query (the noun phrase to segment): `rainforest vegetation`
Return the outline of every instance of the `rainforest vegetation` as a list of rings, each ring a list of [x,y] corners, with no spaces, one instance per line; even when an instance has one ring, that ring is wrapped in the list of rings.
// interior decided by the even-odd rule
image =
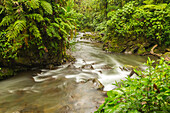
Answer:
[[[75,59],[67,52],[72,44],[71,40],[75,37],[77,33],[76,31],[87,32],[85,31],[93,32],[93,35],[86,35],[85,38],[89,37],[103,44],[103,50],[114,53],[123,53],[143,55],[151,54],[160,58],[157,62],[155,62],[149,58],[146,64],[149,67],[144,71],[136,71],[139,76],[133,79],[129,77],[126,81],[122,81],[122,83],[117,83],[118,89],[107,92],[108,97],[106,98],[104,103],[101,105],[96,113],[116,113],[129,112],[134,113],[143,112],[159,112],[166,113],[170,112],[170,90],[169,88],[170,82],[169,78],[170,74],[170,16],[170,0],[1,0],[0,5],[0,80],[10,75],[14,75],[15,72],[29,69],[35,67],[48,67],[50,68],[55,65],[60,65],[66,62]]]
[[[76,13],[73,8],[74,4],[73,1],[67,0],[68,1],[58,0],[1,0],[0,3],[1,12],[0,13],[0,31],[0,59],[2,71],[2,74],[8,72],[7,75],[12,74],[14,70],[22,67],[27,68],[38,66],[48,65],[49,64],[58,65],[64,62],[64,57],[66,60],[69,56],[66,55],[66,50],[69,45],[69,39],[73,39],[73,30],[77,28],[75,27],[76,23]],[[67,36],[70,34],[70,37]]]

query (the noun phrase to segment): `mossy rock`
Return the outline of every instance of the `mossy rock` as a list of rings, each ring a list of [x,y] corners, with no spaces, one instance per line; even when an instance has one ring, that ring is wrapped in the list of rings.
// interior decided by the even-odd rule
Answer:
[[[127,48],[122,46],[116,47],[117,46],[109,48],[109,51],[119,53],[123,52],[123,51]]]
[[[146,50],[143,45],[141,46],[140,47],[137,52],[138,54],[142,54],[146,52]]]
[[[133,41],[131,41],[127,43],[128,46],[132,46],[134,44]]]
[[[165,58],[165,60],[170,61],[170,52],[167,52],[161,56]]]
[[[21,57],[17,57],[19,58],[15,59],[15,62],[20,64],[27,65],[31,65],[32,63],[29,58],[24,57],[26,58]]]
[[[14,70],[7,68],[1,68],[0,73],[0,80],[1,80],[10,76],[13,76],[14,74]]]

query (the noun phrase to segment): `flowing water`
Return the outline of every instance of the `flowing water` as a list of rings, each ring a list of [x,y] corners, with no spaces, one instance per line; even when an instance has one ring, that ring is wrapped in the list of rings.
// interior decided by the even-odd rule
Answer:
[[[142,64],[146,61],[147,57],[133,55],[117,54],[110,54],[103,51],[100,43],[93,43],[89,40],[85,40],[81,39],[84,33],[79,33],[76,40],[79,43],[76,43],[74,52],[71,54],[76,58],[75,62],[70,63],[59,66],[55,70],[42,69],[40,73],[36,71],[25,72],[21,73],[14,77],[10,79],[6,80],[0,82],[0,113],[90,113],[95,111],[104,100],[105,96],[104,92],[116,88],[111,84],[124,78],[131,72],[129,71],[121,71],[120,67],[127,65],[139,66],[143,68]],[[103,91],[99,90],[98,91],[99,87],[94,80],[97,80],[104,85]]]

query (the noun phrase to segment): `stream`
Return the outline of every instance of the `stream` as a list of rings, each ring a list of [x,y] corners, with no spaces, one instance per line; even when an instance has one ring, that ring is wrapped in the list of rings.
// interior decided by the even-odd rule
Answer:
[[[132,55],[126,54],[113,54],[107,53],[102,50],[102,44],[90,41],[90,40],[81,39],[84,33],[79,33],[76,39],[77,42],[73,51],[72,55],[76,58],[76,62],[69,63],[59,66],[52,70],[46,69],[41,69],[41,72],[35,71],[22,72],[14,77],[0,82],[0,113],[90,113],[96,111],[99,106],[104,102],[106,95],[105,91],[108,91],[116,87],[111,84],[117,81],[124,80],[131,71],[124,71],[119,68],[125,65],[140,66],[141,68],[145,68],[142,64],[147,61],[147,57],[143,56]],[[96,80],[105,86],[101,87],[99,83],[96,82]]]

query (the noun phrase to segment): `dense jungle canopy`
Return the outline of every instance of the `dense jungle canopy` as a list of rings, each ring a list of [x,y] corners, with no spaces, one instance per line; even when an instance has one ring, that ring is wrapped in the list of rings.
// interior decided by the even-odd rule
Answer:
[[[128,85],[135,89],[136,87],[134,81],[138,84],[137,79],[127,81],[126,91],[132,91],[126,94],[124,89],[119,89],[125,94],[125,98],[115,91],[108,92],[108,97],[103,105],[96,112],[102,113],[103,112],[109,113],[116,112],[125,112],[130,111],[135,113],[142,112],[153,112],[157,111],[164,112],[169,112],[169,97],[170,90],[168,86],[169,82],[170,68],[169,69],[170,53],[170,0],[1,0],[0,3],[0,79],[15,75],[16,72],[30,69],[34,67],[49,67],[63,64],[74,59],[68,52],[74,43],[73,41],[78,33],[76,32],[93,32],[93,35],[86,35],[85,38],[91,38],[103,44],[103,50],[112,53],[123,53],[143,55],[151,54],[160,58],[162,57],[156,68],[152,65],[154,61],[150,60],[147,62],[147,66],[150,66],[149,71],[150,78],[145,77],[139,80],[138,88],[144,87],[145,94],[138,90],[139,96],[131,90],[127,90]],[[151,83],[145,87],[145,83]],[[139,71],[135,73],[142,75]],[[149,74],[146,71],[144,76]]]

